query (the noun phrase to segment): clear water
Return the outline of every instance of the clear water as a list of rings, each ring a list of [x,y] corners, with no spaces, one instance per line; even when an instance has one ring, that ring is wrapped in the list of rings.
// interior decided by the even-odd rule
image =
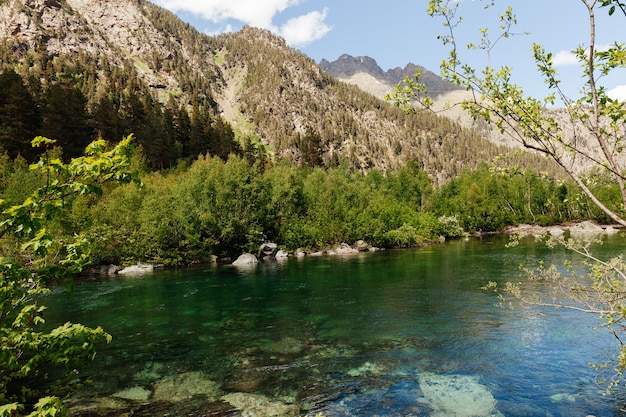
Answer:
[[[197,370],[220,384],[223,393],[246,392],[301,405],[301,415],[321,413],[328,416],[478,416],[427,399],[423,376],[443,377],[438,386],[451,390],[459,384],[461,391],[479,387],[478,397],[493,397],[495,407],[481,413],[491,416],[619,416],[624,400],[617,394],[603,395],[604,388],[595,384],[596,371],[588,366],[589,362],[602,362],[616,352],[618,346],[595,316],[563,310],[518,306],[509,309],[496,306],[497,296],[479,289],[489,281],[522,280],[519,264],[531,265],[538,261],[560,262],[568,255],[562,251],[550,251],[529,241],[517,248],[505,248],[505,237],[456,241],[420,250],[390,251],[347,257],[307,258],[261,264],[252,270],[244,271],[227,266],[168,271],[151,276],[78,282],[71,294],[56,293],[49,299],[48,323],[57,324],[70,320],[93,326],[102,325],[113,337],[113,342],[99,351],[96,362],[79,376],[95,383],[79,395],[104,398],[115,392],[138,385],[150,389],[158,378]],[[238,415],[218,402],[206,403],[197,397],[181,406],[143,402],[134,415]],[[597,250],[606,253],[620,253],[626,240],[617,237]],[[449,393],[449,402],[469,401],[467,396]]]

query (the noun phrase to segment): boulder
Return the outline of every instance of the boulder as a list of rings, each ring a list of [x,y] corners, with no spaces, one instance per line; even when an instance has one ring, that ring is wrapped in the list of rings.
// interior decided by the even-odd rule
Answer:
[[[276,243],[268,242],[261,244],[259,251],[258,256],[259,259],[268,258],[275,258],[278,251],[278,247]]]
[[[259,262],[256,256],[252,254],[246,253],[248,254],[243,254],[239,256],[237,260],[236,260],[231,264],[234,266],[240,266],[247,267],[255,265]]]
[[[565,232],[562,228],[556,227],[550,227],[548,230],[548,232],[551,236],[556,237],[562,236]]]
[[[370,247],[370,245],[366,242],[362,240],[358,240],[355,244],[355,248],[359,251],[364,252],[369,251]]]
[[[340,255],[348,255],[355,254],[359,253],[359,250],[351,247],[347,244],[346,243],[342,243],[341,245],[334,249],[335,254]]]
[[[581,239],[592,238],[605,232],[603,228],[590,221],[584,221],[575,225],[570,228],[570,236]]]
[[[154,271],[154,265],[145,263],[137,263],[139,264],[129,266],[117,271],[117,275],[141,275],[151,273]]]
[[[289,253],[286,251],[282,250],[278,250],[275,256],[278,259],[284,258],[288,258],[289,257]]]

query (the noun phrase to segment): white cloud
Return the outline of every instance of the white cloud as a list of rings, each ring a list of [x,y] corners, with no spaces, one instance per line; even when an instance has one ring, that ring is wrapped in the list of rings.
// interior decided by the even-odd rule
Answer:
[[[187,12],[214,23],[224,23],[228,20],[237,20],[244,24],[269,30],[285,38],[289,45],[304,45],[321,38],[332,29],[324,23],[327,13],[327,9],[321,12],[316,11],[291,19],[279,28],[273,23],[275,16],[288,8],[299,4],[301,0],[154,0],[157,4],[174,12]],[[229,24],[228,28],[233,29]]]
[[[272,22],[274,16],[287,8],[298,4],[300,0],[208,0],[156,0],[157,4],[175,12],[184,11],[197,15],[204,19],[210,20],[216,23],[222,22],[228,19],[234,19],[250,25],[266,29],[273,29]]]
[[[327,15],[327,7],[321,12],[316,11],[288,20],[280,29],[280,35],[285,38],[286,42],[291,45],[303,46],[320,39],[326,35],[332,28],[324,23]]]
[[[553,63],[556,67],[563,66],[572,66],[580,64],[577,57],[573,52],[569,51],[562,50],[555,54],[553,59]],[[595,45],[595,52],[607,51],[612,45]],[[588,48],[584,54],[588,57],[589,50]]]
[[[578,61],[575,54],[569,51],[560,51],[554,55],[553,59],[553,63],[555,67],[564,66],[568,66],[577,65]]]
[[[616,99],[622,102],[626,102],[626,85],[620,85],[608,91],[607,94],[610,98]]]

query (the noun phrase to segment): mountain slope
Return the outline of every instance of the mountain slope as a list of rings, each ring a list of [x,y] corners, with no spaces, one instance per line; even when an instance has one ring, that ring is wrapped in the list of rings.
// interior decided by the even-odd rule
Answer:
[[[90,116],[108,139],[117,140],[121,134],[135,133],[155,167],[172,164],[172,156],[208,152],[224,155],[236,149],[227,139],[233,135],[248,158],[289,162],[295,164],[334,166],[344,165],[361,171],[395,169],[414,159],[439,183],[457,174],[465,167],[472,167],[505,151],[447,119],[427,113],[405,115],[401,110],[327,74],[312,60],[286,45],[284,41],[266,31],[247,27],[239,32],[214,38],[200,34],[171,13],[143,0],[6,0],[0,4],[0,57],[5,68],[13,68],[26,80],[38,80],[45,88],[58,83],[71,83],[85,95]],[[527,157],[519,163],[532,164],[538,169],[546,169],[542,161]],[[116,118],[122,118],[125,122],[109,129]]]

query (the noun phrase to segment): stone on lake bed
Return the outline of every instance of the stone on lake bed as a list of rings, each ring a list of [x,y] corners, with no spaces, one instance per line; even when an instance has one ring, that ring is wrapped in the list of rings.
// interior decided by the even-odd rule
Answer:
[[[242,393],[231,393],[220,398],[242,411],[242,417],[282,417],[297,416],[300,411],[299,407],[295,405],[291,405],[278,401],[273,401],[261,395]]]
[[[141,386],[138,386],[130,388],[114,393],[112,397],[124,399],[129,400],[140,401],[144,401],[148,400],[151,394],[151,391]]]
[[[419,400],[434,409],[430,417],[504,417],[497,409],[497,402],[488,388],[478,382],[478,377],[463,375],[443,375],[426,372],[418,376],[418,381],[424,398]]]
[[[560,394],[555,394],[550,397],[551,401],[556,402],[560,402],[575,403],[580,395],[575,394],[563,393],[558,393]]]
[[[202,372],[188,372],[177,375],[173,375],[167,376],[155,383],[153,400],[157,401],[161,400],[165,401],[176,402],[184,401],[196,395],[205,395],[209,401],[214,401],[221,395],[220,384],[206,378]]]
[[[381,374],[384,369],[381,365],[375,364],[368,361],[360,367],[352,369],[347,372],[350,376],[354,377],[358,377],[366,375],[377,375]]]
[[[264,350],[268,352],[281,354],[285,355],[301,353],[304,349],[305,345],[302,341],[291,337],[283,337],[280,341],[276,342],[272,342],[263,347]]]

